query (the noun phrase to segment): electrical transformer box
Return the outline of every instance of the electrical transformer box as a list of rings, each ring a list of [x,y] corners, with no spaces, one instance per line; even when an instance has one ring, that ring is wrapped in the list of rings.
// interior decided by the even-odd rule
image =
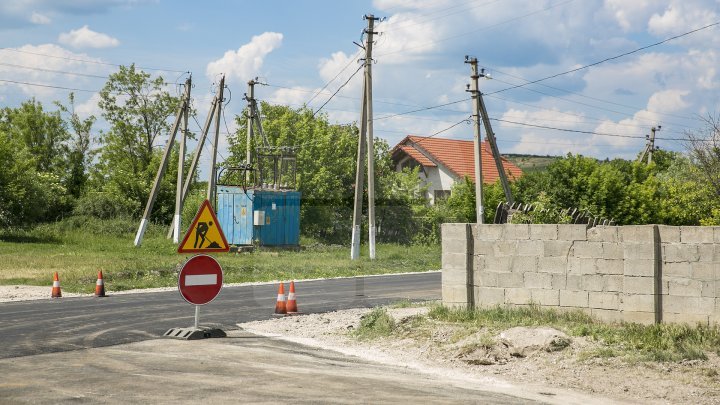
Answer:
[[[300,191],[248,189],[238,186],[228,186],[218,185],[217,190],[217,218],[229,244],[234,245],[289,246],[299,246],[300,205]]]

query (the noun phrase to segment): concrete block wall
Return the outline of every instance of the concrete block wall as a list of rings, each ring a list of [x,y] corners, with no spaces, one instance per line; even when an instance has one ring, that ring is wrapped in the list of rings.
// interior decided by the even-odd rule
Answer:
[[[443,224],[443,303],[456,306],[527,305],[531,303],[546,307],[579,309],[606,321],[623,321],[645,323],[660,322],[720,322],[720,227],[621,226],[588,228],[584,225],[547,225],[505,224],[499,225]]]

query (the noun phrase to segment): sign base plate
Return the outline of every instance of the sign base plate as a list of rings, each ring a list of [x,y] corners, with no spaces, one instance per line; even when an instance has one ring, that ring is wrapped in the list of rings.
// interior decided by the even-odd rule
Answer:
[[[164,337],[186,340],[196,340],[208,338],[223,338],[227,336],[223,330],[217,328],[205,327],[194,328],[193,326],[188,328],[173,328],[168,330],[163,336]]]

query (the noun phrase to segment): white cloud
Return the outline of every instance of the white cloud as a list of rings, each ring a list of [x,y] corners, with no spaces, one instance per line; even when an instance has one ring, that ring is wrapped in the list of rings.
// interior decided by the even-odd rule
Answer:
[[[664,8],[666,1],[650,0],[635,0],[631,1],[623,0],[605,0],[604,9],[609,12],[618,24],[625,32],[636,31],[643,31],[647,26],[648,20],[652,14]]]
[[[105,48],[118,46],[121,43],[117,39],[102,33],[96,32],[89,29],[88,24],[76,30],[72,30],[67,33],[61,33],[58,38],[58,41],[62,44],[74,47],[75,48]]]
[[[206,74],[209,78],[213,79],[216,75],[224,73],[228,79],[236,79],[242,82],[248,81],[255,76],[259,75],[266,56],[281,45],[283,38],[282,33],[268,32],[253,37],[250,42],[242,46],[236,51],[230,50],[226,51],[222,58],[208,63],[206,70]]]
[[[44,25],[48,24],[52,21],[51,20],[50,18],[42,14],[35,12],[33,12],[30,18],[30,20],[33,24]]]

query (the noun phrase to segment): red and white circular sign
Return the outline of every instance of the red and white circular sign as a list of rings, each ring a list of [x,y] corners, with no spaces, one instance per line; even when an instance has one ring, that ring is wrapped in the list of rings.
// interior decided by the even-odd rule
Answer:
[[[212,301],[219,293],[222,287],[223,281],[223,272],[221,267],[215,259],[206,255],[197,255],[190,258],[184,265],[179,275],[178,286],[182,297],[189,303],[197,305],[203,305]]]

